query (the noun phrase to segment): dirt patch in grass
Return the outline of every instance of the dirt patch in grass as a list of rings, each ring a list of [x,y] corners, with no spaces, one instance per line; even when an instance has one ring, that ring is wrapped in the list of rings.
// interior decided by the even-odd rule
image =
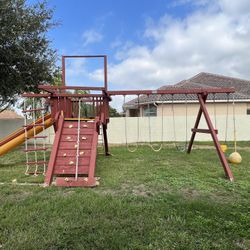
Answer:
[[[143,184],[139,184],[141,185],[135,186],[133,188],[132,193],[136,196],[141,196],[146,197],[153,196],[154,194],[151,190],[147,190],[149,189]]]
[[[181,194],[186,197],[196,198],[200,196],[201,196],[200,192],[199,192],[196,190],[187,188],[183,188],[182,190],[181,188]]]

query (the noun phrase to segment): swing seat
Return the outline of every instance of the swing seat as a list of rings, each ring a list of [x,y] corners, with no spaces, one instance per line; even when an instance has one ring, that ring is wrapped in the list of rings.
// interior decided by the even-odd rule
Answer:
[[[240,154],[239,153],[235,151],[236,152],[231,153],[228,158],[229,162],[235,164],[240,164],[242,162],[242,158]]]
[[[220,146],[222,151],[223,151],[224,154],[226,152],[228,148],[226,144],[221,144]]]

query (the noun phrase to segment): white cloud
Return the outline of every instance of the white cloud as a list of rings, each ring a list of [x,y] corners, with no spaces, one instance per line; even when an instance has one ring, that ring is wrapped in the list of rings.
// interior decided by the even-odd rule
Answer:
[[[87,30],[82,34],[82,38],[84,42],[83,45],[86,46],[90,44],[96,43],[102,41],[103,37],[103,35],[95,30],[93,29],[89,29],[91,30]]]
[[[117,49],[116,58],[119,62],[109,65],[109,81],[116,85],[117,89],[155,88],[167,84],[172,84],[192,76],[203,71],[250,79],[250,73],[249,69],[250,61],[250,2],[247,0],[232,1],[228,0],[221,0],[219,1],[196,1],[196,3],[202,4],[207,4],[206,8],[200,7],[183,19],[177,19],[166,14],[157,21],[148,22],[144,32],[145,45],[141,45],[132,43],[128,45],[126,42]],[[100,71],[95,71],[91,76],[96,79],[101,77]],[[151,46],[147,45],[149,40]]]
[[[248,14],[249,16],[250,8],[250,4],[249,0],[239,0],[235,1],[229,0],[218,0],[219,4],[222,10],[223,11],[228,14],[235,16],[238,18],[242,15]]]

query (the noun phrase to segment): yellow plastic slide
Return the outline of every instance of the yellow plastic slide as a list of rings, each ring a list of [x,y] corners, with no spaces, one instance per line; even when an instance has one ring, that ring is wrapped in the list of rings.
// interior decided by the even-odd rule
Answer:
[[[6,137],[0,141],[0,156],[4,155],[5,154],[16,147],[24,143],[25,139],[25,130],[24,128],[20,128]],[[43,131],[43,126],[31,126],[34,124],[32,123],[27,126],[27,137],[29,138],[33,138],[33,136],[38,134]],[[47,114],[44,118],[44,120],[45,130],[53,124],[53,121],[50,114]],[[34,122],[37,124],[42,123],[42,118],[40,117]],[[30,127],[28,126],[31,125]]]

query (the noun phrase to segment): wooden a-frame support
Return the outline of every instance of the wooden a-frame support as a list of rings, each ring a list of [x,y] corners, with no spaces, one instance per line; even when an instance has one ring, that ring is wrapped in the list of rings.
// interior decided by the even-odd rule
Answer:
[[[206,93],[202,93],[204,94],[197,94],[200,105],[200,109],[199,109],[194,127],[192,130],[192,134],[191,137],[187,151],[187,153],[191,153],[193,143],[197,132],[206,133],[210,133],[212,137],[215,147],[222,165],[226,176],[230,181],[233,181],[234,179],[233,175],[230,168],[225,156],[221,148],[217,135],[217,130],[214,128],[207,109],[205,104],[207,99],[208,94]],[[198,129],[199,124],[202,114],[204,115],[208,128],[209,129]]]

